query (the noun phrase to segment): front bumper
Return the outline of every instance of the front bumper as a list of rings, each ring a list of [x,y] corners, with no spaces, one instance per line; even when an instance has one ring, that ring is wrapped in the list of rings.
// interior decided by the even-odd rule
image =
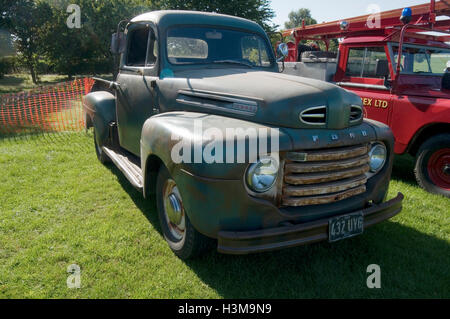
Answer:
[[[327,218],[311,222],[294,225],[283,226],[279,227],[252,231],[220,231],[218,235],[218,251],[222,253],[231,254],[245,254],[268,251],[284,248],[291,247],[328,240],[328,227],[329,219]],[[397,197],[379,205],[374,205],[368,208],[362,210],[364,218],[364,229],[395,216],[401,211],[402,207],[403,194],[398,193]]]

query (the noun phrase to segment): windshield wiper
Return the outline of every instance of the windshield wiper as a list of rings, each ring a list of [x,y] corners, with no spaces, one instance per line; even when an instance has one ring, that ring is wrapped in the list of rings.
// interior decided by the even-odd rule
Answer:
[[[235,64],[247,66],[247,67],[252,68],[253,66],[254,65],[245,62],[234,60],[217,60],[212,62],[212,63],[216,63],[221,64],[219,63]]]

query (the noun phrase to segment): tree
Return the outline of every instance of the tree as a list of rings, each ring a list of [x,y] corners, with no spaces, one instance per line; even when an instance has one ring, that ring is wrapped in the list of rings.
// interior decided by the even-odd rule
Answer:
[[[12,39],[11,34],[5,30],[0,29],[0,57],[12,55],[15,53],[14,51]]]
[[[32,0],[3,0],[3,5],[0,9],[1,17],[1,24],[12,34],[16,48],[21,56],[20,60],[29,71],[33,82],[37,83],[39,79],[36,70],[39,59],[40,45],[42,42],[40,38],[41,32],[40,27],[48,18],[50,13],[48,5],[43,4]]]
[[[44,61],[55,71],[61,74],[66,74],[69,78],[77,74],[107,73],[114,70],[113,57],[109,51],[111,35],[116,30],[118,22],[125,19],[130,19],[141,13],[161,9],[169,9],[192,10],[214,12],[238,16],[252,20],[258,23],[268,31],[276,28],[269,21],[275,16],[268,0],[118,0],[0,0],[0,23],[5,24],[11,33],[22,60],[30,71],[33,81],[37,82],[36,68],[39,61]],[[80,6],[81,28],[67,26],[67,20],[71,14],[67,9],[70,4]]]
[[[275,15],[275,14],[270,5],[270,0],[235,0],[231,1],[227,0],[165,0],[158,2],[162,9],[191,10],[209,12],[213,12],[241,17],[254,21],[261,25],[266,31],[272,31],[277,27],[269,22]]]
[[[105,73],[113,71],[113,58],[109,50],[112,33],[114,33],[120,20],[129,19],[142,12],[154,10],[155,6],[148,0],[60,0],[52,5],[52,18],[43,25],[43,32],[44,44],[46,56],[56,72],[67,75],[70,79],[74,74],[92,73]],[[66,22],[71,13],[67,13],[67,8],[71,3],[80,6],[81,22],[81,28],[70,28]]]
[[[303,21],[305,21],[305,25],[317,24],[316,20],[312,18],[310,10],[305,8],[301,8],[296,11],[291,11],[288,16],[289,17],[289,21],[285,23],[285,27],[286,29],[290,29],[302,26]]]
[[[304,20],[306,25],[318,24],[314,18],[312,18],[310,10],[305,8],[301,8],[296,11],[291,11],[289,14],[289,21],[285,22],[285,28],[290,29],[302,26]],[[330,39],[329,44],[329,51],[336,52],[339,45],[337,39]],[[321,50],[326,50],[325,42],[321,41],[316,41],[319,45]],[[305,43],[308,41],[302,40],[301,43]]]

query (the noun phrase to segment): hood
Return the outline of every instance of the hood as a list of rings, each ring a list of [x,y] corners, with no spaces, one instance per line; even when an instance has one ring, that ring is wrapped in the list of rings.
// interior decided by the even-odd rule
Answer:
[[[255,122],[282,127],[303,128],[318,128],[341,129],[354,125],[360,124],[362,120],[362,108],[359,116],[355,116],[353,106],[360,109],[361,101],[358,96],[333,84],[312,79],[278,73],[244,69],[216,68],[200,68],[175,72],[173,77],[160,80],[158,86],[161,92],[160,108],[164,111],[184,110],[224,115],[251,120]]]

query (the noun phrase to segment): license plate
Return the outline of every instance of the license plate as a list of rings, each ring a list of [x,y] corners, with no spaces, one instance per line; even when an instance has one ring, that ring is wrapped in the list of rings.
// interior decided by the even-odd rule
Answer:
[[[363,233],[364,223],[364,218],[362,213],[353,213],[355,214],[350,214],[333,218],[329,220],[329,242],[334,242],[340,240],[358,235]]]

